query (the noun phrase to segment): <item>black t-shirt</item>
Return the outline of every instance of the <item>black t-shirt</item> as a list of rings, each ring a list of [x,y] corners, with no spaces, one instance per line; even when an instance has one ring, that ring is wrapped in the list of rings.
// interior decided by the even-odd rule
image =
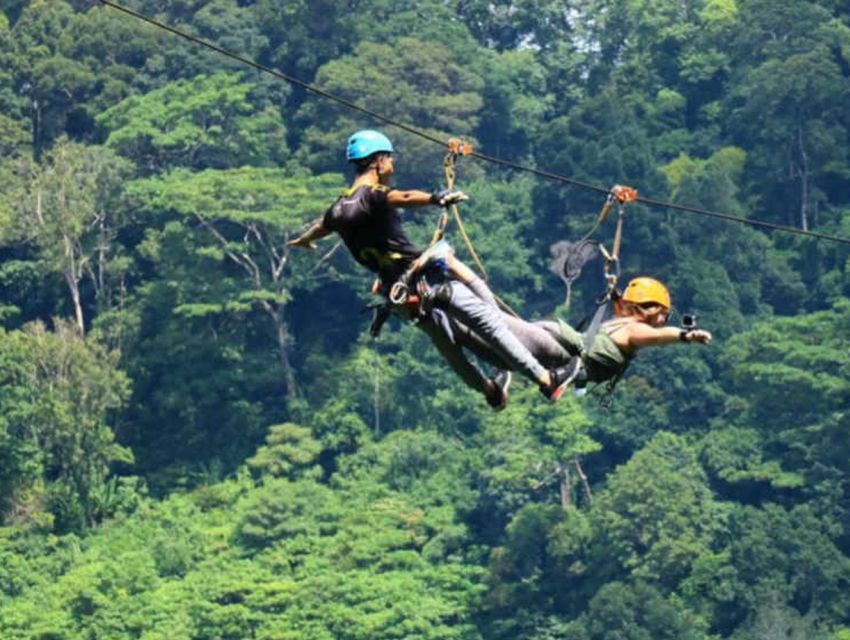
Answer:
[[[377,274],[386,282],[394,282],[421,253],[404,234],[400,213],[388,204],[388,188],[381,185],[368,186],[364,185],[351,192],[344,193],[325,213],[322,222],[324,228],[339,234],[354,258],[361,264]]]

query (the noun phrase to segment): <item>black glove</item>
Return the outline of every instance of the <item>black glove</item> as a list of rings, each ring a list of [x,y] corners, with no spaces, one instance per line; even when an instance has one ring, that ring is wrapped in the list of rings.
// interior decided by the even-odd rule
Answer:
[[[444,189],[431,194],[431,203],[444,207],[466,200],[468,200],[468,196],[464,192],[448,189]]]
[[[380,305],[382,306],[375,307],[371,324],[369,329],[371,337],[378,338],[380,334],[383,325],[389,317],[390,313],[389,309],[387,305]]]

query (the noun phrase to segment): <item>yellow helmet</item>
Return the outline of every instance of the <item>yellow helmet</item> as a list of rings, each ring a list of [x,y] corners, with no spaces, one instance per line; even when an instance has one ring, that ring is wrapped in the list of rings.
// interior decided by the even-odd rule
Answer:
[[[666,286],[659,281],[649,277],[638,277],[631,280],[620,298],[624,301],[636,304],[654,303],[660,305],[669,310],[671,307],[671,299],[669,291]]]

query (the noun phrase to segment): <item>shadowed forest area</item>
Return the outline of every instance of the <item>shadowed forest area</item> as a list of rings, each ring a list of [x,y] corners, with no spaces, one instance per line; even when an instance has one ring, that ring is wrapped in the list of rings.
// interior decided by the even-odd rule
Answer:
[[[676,324],[689,312],[716,337],[705,349],[676,345],[640,353],[607,407],[591,395],[548,404],[528,380],[515,380],[507,410],[497,413],[458,380],[423,334],[393,318],[377,342],[368,336],[371,277],[329,238],[313,254],[284,246],[327,208],[352,178],[344,161],[345,140],[356,129],[379,128],[397,147],[395,185],[432,191],[441,188],[443,149],[89,0],[0,0],[0,638],[41,640],[850,640],[850,246],[637,204],[628,208],[622,252],[623,277],[650,274],[670,284]],[[850,239],[850,1],[837,0],[123,0],[126,6],[439,138],[462,137],[481,152],[605,187],[628,183],[645,196]],[[600,260],[588,263],[566,309],[564,284],[550,269],[552,243],[581,238],[592,226],[603,200],[600,194],[469,158],[460,158],[456,185],[471,196],[460,208],[494,291],[529,319],[559,316],[574,324],[593,309],[604,284]],[[420,245],[430,239],[438,209],[407,211],[405,224]],[[454,225],[447,238],[467,257]]]

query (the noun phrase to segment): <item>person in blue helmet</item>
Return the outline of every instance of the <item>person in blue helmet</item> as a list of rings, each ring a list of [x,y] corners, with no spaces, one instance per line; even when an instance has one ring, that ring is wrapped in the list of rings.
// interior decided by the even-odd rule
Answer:
[[[398,190],[389,185],[394,172],[393,145],[384,134],[373,130],[360,130],[349,137],[346,149],[346,159],[354,165],[356,175],[352,184],[302,235],[288,242],[288,246],[315,249],[315,241],[334,233],[339,235],[355,260],[379,277],[377,290],[391,299],[394,311],[413,316],[452,368],[468,386],[482,393],[493,408],[500,409],[506,405],[510,373],[502,370],[490,379],[467,357],[452,324],[460,323],[472,329],[513,370],[520,372],[537,384],[544,396],[555,402],[566,388],[566,373],[545,368],[509,329],[493,300],[493,295],[485,283],[458,259],[444,242],[422,253],[407,237],[397,207],[411,209],[429,206],[446,206],[468,199],[461,191],[442,191],[435,193],[417,190]],[[411,296],[390,294],[398,285],[417,294]],[[411,303],[416,305],[415,311],[410,311]]]

